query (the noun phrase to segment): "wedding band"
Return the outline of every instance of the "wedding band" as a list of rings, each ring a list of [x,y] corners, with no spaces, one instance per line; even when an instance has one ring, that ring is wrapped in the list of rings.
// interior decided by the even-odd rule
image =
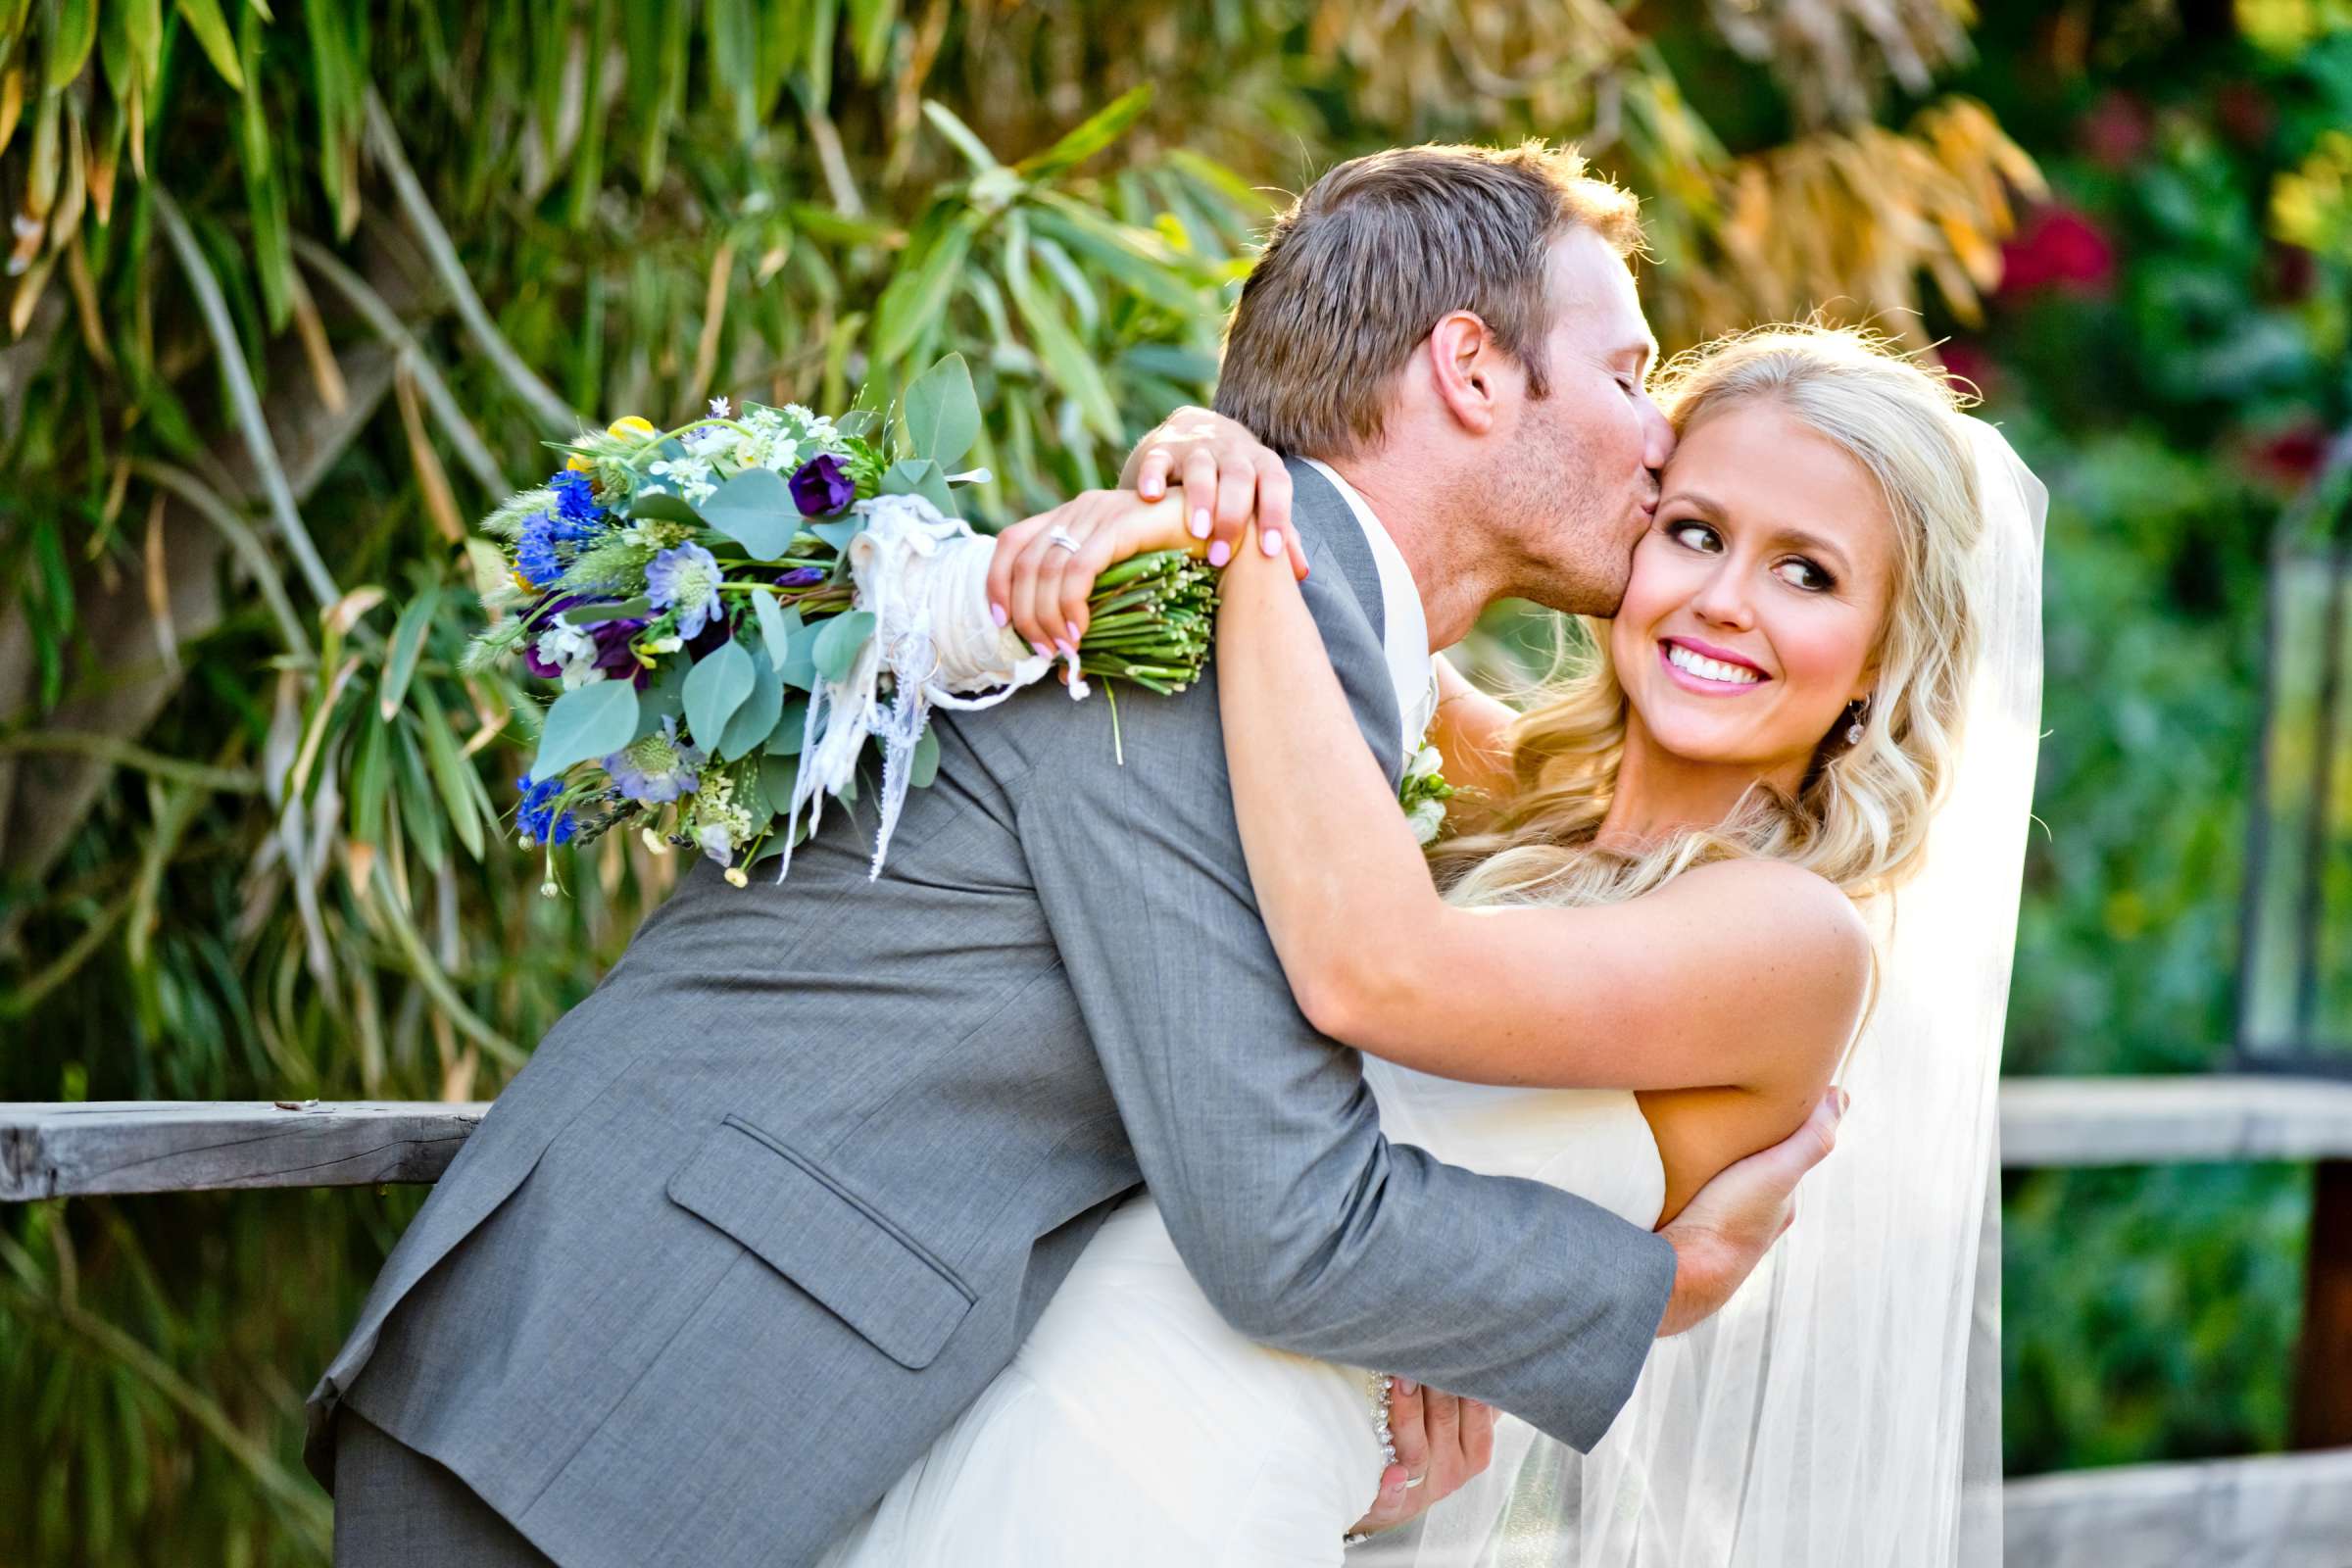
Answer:
[[[1416,1489],[1423,1485],[1426,1479],[1426,1474],[1410,1477],[1404,1485],[1404,1490],[1408,1491]]]
[[[1049,535],[1049,544],[1065,550],[1073,554],[1080,553],[1081,544],[1065,530],[1058,529]]]

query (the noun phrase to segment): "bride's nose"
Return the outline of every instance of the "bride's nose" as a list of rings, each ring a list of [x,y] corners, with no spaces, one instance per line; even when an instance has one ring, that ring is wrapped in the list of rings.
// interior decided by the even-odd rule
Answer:
[[[1728,629],[1750,630],[1754,623],[1753,608],[1744,587],[1744,575],[1726,556],[1692,598],[1691,609],[1702,619]]]

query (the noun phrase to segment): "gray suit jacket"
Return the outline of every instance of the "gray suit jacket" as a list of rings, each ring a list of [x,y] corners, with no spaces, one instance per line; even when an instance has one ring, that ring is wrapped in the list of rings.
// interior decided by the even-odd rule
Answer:
[[[353,1332],[312,1395],[311,1467],[332,1485],[332,1411],[339,1398],[458,1475],[566,1568],[807,1561],[883,1491],[1006,1362],[1110,1205],[1145,1180],[1200,1284],[1237,1329],[1294,1351],[1400,1372],[1498,1404],[1580,1448],[1601,1436],[1638,1376],[1672,1282],[1670,1248],[1583,1200],[1532,1182],[1473,1175],[1384,1140],[1354,1054],[1314,1033],[1296,1007],[1255,909],[1229,800],[1214,682],[1182,697],[1122,702],[1125,765],[1114,764],[1107,710],[1046,686],[983,714],[941,714],[938,783],[909,797],[879,884],[866,881],[869,835],[835,822],[796,854],[789,881],[733,889],[701,863],[647,922],[603,984],[551,1031],[456,1159],[386,1263]],[[1327,481],[1296,464],[1297,519],[1314,568],[1304,591],[1366,736],[1394,777],[1399,722],[1381,652],[1377,578],[1361,533]]]

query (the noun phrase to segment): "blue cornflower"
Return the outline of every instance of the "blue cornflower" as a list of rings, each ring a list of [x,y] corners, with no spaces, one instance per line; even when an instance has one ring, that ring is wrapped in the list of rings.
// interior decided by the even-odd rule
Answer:
[[[530,517],[523,525],[517,545],[515,563],[516,570],[535,588],[548,586],[563,574],[565,565],[556,550],[556,517],[550,513],[542,512]]]
[[[559,526],[569,525],[557,535],[564,539],[582,538],[607,516],[605,510],[594,501],[591,479],[585,473],[568,469],[555,474],[548,485],[558,498]]]
[[[682,638],[692,640],[701,634],[709,621],[723,614],[718,589],[723,575],[715,558],[700,544],[690,542],[660,551],[645,569],[649,603],[657,610],[674,608],[676,633]]]
[[[565,787],[562,778],[551,778],[533,784],[526,776],[515,780],[523,795],[516,811],[517,826],[524,838],[530,842],[561,846],[572,839],[577,826],[573,813],[566,808],[558,814],[558,802]]]

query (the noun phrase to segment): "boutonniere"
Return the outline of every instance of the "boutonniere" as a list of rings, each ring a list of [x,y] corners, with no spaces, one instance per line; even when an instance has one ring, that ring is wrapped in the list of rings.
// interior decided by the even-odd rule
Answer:
[[[1419,844],[1426,846],[1440,836],[1446,812],[1446,802],[1455,791],[1442,776],[1443,757],[1436,746],[1424,744],[1407,760],[1398,789],[1398,801]]]

